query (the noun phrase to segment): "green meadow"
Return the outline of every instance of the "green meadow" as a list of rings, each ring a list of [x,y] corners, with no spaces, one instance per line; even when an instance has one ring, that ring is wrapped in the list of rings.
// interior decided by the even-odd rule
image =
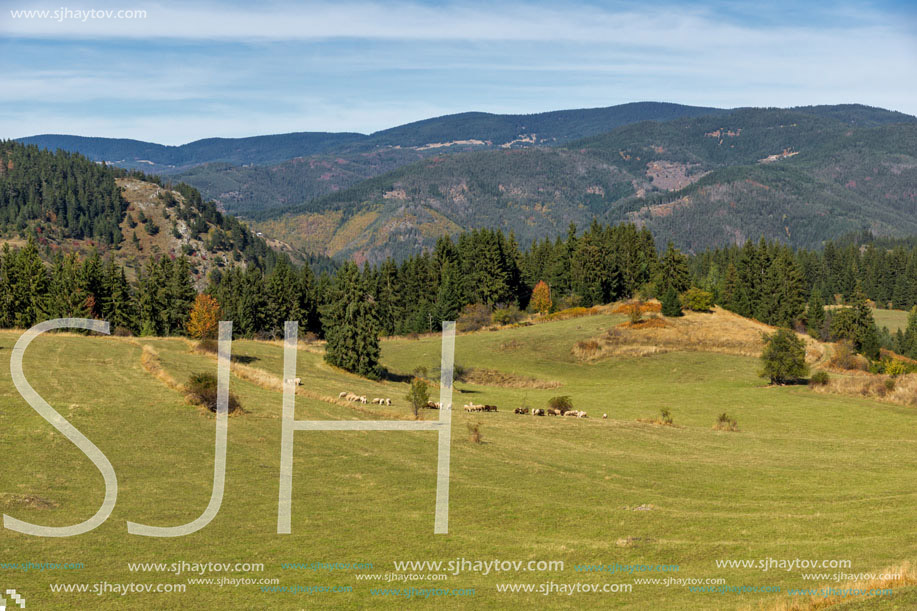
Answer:
[[[886,327],[894,334],[899,329],[903,331],[907,326],[908,312],[904,310],[873,309],[873,313],[876,323],[879,328]]]
[[[0,587],[17,589],[34,609],[267,609],[403,607],[418,604],[447,608],[759,609],[785,599],[787,589],[842,585],[829,580],[804,580],[803,572],[874,573],[917,557],[914,521],[917,432],[914,409],[862,399],[811,392],[806,386],[770,387],[757,375],[757,359],[698,352],[676,352],[640,358],[614,358],[588,364],[575,361],[570,347],[625,320],[621,315],[604,315],[456,336],[455,361],[464,368],[482,368],[539,380],[528,387],[496,387],[455,383],[448,535],[433,535],[437,453],[435,432],[295,432],[292,535],[276,535],[281,429],[281,393],[234,373],[230,385],[246,412],[229,419],[226,488],[220,512],[207,527],[189,536],[159,539],[127,535],[126,521],[167,527],[192,521],[208,506],[213,475],[214,419],[141,366],[143,345],[154,348],[167,375],[183,383],[191,372],[216,372],[216,361],[183,339],[119,338],[66,334],[39,336],[25,355],[25,373],[35,390],[105,453],[118,474],[118,503],[107,522],[87,534],[64,539],[32,537],[5,530],[0,535],[0,563],[83,563],[81,570],[0,570]],[[103,478],[89,460],[24,402],[12,384],[8,361],[19,332],[0,332],[0,510],[23,521],[55,526],[79,523],[96,513],[104,494]],[[317,348],[303,345],[298,353],[297,419],[410,418],[404,381],[370,382],[328,367]],[[464,571],[441,580],[422,569],[413,581],[365,580],[357,576],[396,574],[395,561],[563,561],[563,571]],[[383,340],[383,363],[393,374],[405,375],[424,365],[434,375],[441,355],[438,336]],[[281,378],[284,352],[281,343],[236,340],[232,352],[245,366]],[[850,560],[848,569],[717,568],[717,560]],[[53,592],[50,584],[186,584],[181,593]],[[629,584],[632,590],[609,593],[516,593],[497,591],[507,584]],[[186,572],[130,570],[129,563],[184,563],[264,563],[263,571]],[[635,579],[719,580],[731,588],[781,588],[781,594],[691,592],[688,586],[635,583]],[[542,407],[555,395],[568,395],[588,419],[514,415],[516,406]],[[678,572],[629,574],[576,570],[579,565],[678,565]],[[323,400],[344,391],[393,399],[394,407],[348,406]],[[272,579],[299,592],[265,592],[263,584],[189,584],[188,578]],[[283,568],[284,563],[372,563],[372,569]],[[407,598],[375,589],[438,589],[451,595]],[[739,432],[714,431],[713,423],[723,411],[738,422]],[[466,402],[497,404],[498,413],[465,413]],[[671,411],[673,426],[651,424],[663,408]],[[884,608],[875,600],[850,600],[849,608]],[[470,441],[467,424],[480,423],[482,444]],[[894,598],[905,607],[916,598],[909,588]],[[439,412],[423,409],[422,418],[437,419]]]

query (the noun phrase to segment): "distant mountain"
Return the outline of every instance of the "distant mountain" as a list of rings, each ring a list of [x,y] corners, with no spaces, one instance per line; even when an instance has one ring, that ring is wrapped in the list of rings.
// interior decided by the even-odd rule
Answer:
[[[259,225],[263,231],[301,247],[340,257],[375,261],[388,256],[401,257],[431,245],[438,235],[484,226],[513,230],[521,243],[565,232],[569,222],[586,225],[594,216],[607,221],[631,221],[652,228],[660,240],[673,240],[684,249],[697,250],[763,236],[809,247],[855,230],[870,229],[877,235],[917,234],[917,118],[879,109],[850,105],[778,109],[745,109],[662,122],[640,122],[560,146],[471,152],[425,159],[311,201]]]
[[[179,146],[170,146],[135,140],[59,135],[40,135],[18,139],[25,144],[33,144],[44,149],[52,150],[60,149],[81,154],[94,161],[104,162],[128,169],[138,169],[148,172],[168,174],[190,167],[208,163],[220,162],[241,165],[278,163],[296,157],[320,154],[366,138],[363,134],[343,133],[304,132],[243,138],[212,138],[200,140]]]
[[[415,122],[369,134],[308,132],[238,138],[211,138],[177,146],[168,146],[134,140],[55,135],[31,136],[19,141],[51,150],[60,149],[80,153],[94,161],[103,161],[120,167],[175,177],[200,189],[206,198],[216,200],[225,210],[257,218],[281,208],[326,194],[423,158],[446,153],[503,148],[523,148],[538,145],[556,145],[587,136],[603,133],[625,124],[647,120],[662,121],[683,117],[725,112],[719,109],[653,102],[640,102],[602,108],[557,111],[524,115],[504,115],[476,112],[448,115]]]
[[[764,236],[783,239],[799,246],[817,246],[825,239],[868,228],[881,237],[915,233],[915,117],[888,110],[852,104],[781,109],[721,109],[643,102],[610,107],[520,115],[465,113],[424,120],[370,134],[299,133],[236,139],[207,139],[172,148],[137,141],[41,135],[23,140],[45,147],[81,151],[94,160],[161,173],[194,186],[223,210],[253,219],[264,233],[311,252],[363,260],[406,256],[432,244],[439,235],[487,225],[514,231],[521,242],[565,232],[570,221],[584,226],[593,219],[637,222],[690,250]]]

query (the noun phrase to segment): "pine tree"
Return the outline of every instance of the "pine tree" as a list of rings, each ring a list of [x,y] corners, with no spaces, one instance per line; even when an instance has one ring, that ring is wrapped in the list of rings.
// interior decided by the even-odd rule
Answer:
[[[780,328],[772,334],[765,336],[765,347],[761,356],[763,367],[761,376],[769,379],[772,384],[783,384],[787,382],[805,377],[808,373],[808,368],[805,362],[805,344],[794,332],[786,328]]]
[[[322,311],[326,342],[325,360],[330,364],[361,375],[372,378],[380,378],[382,371],[379,363],[380,351],[378,337],[378,326],[375,302],[367,292],[359,271],[354,263],[349,262],[341,267],[336,277],[331,301]]]
[[[74,253],[65,257],[58,252],[51,269],[47,306],[49,315],[56,318],[87,318],[92,316],[93,299],[83,288],[80,281],[80,265]]]
[[[907,324],[906,328],[900,340],[900,349],[903,354],[911,358],[917,358],[917,304],[910,311],[908,315]]]
[[[673,317],[683,316],[683,312],[680,300],[678,294],[673,286],[669,286],[667,290],[663,295],[661,301],[661,311],[664,316]]]
[[[48,297],[49,279],[47,270],[39,255],[37,247],[31,235],[26,245],[13,257],[12,268],[13,272],[10,290],[13,302],[14,320],[14,325],[21,328],[27,328],[48,318]]]
[[[166,334],[175,334],[184,332],[193,303],[197,295],[190,269],[190,265],[187,257],[181,256],[165,268],[164,273],[168,279],[166,295],[167,303],[165,316]],[[168,263],[170,259],[163,257],[163,264]]]
[[[90,299],[92,306],[90,309],[90,316],[95,317],[101,316],[101,305],[105,299],[104,288],[104,276],[102,262],[98,251],[93,250],[92,254],[84,260],[78,276],[79,286],[86,294]]]
[[[823,339],[823,333],[826,317],[825,305],[820,288],[817,286],[813,288],[808,304],[806,314],[808,329],[810,334],[817,339]]]
[[[282,260],[273,270],[265,282],[265,288],[264,329],[275,336],[282,336],[285,321],[300,321],[302,317],[301,305],[300,282],[291,268],[286,262]]]
[[[8,243],[5,243],[0,251],[0,328],[8,328],[13,326],[14,320],[13,299],[9,277],[11,261],[11,252]]]
[[[857,350],[870,359],[878,358],[880,349],[877,329],[871,308],[861,286],[857,284],[854,292],[852,308],[854,313],[855,339]]]
[[[101,305],[102,318],[109,322],[114,331],[123,330],[134,333],[138,331],[137,316],[129,285],[123,268],[116,265],[113,260],[109,259],[106,265],[104,273],[104,298]]]
[[[455,321],[463,305],[461,298],[462,293],[461,282],[451,263],[447,260],[442,268],[442,274],[435,302],[433,307],[434,323],[437,329],[441,328],[442,321]]]
[[[659,269],[656,280],[656,290],[658,295],[665,295],[671,288],[677,294],[683,292],[689,288],[690,284],[690,274],[687,262],[687,257],[675,248],[671,241],[659,264]]]

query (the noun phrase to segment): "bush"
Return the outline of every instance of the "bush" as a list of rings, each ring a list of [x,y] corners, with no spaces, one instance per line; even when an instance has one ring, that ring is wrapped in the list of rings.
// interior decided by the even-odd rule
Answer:
[[[213,354],[218,354],[218,341],[213,339],[205,339],[198,342],[196,348],[200,351]]]
[[[692,311],[701,312],[710,312],[714,301],[712,293],[701,289],[692,287],[682,295],[681,301],[684,308]]]
[[[761,356],[763,367],[760,375],[769,379],[772,384],[782,384],[804,378],[808,373],[808,368],[805,362],[805,343],[792,330],[785,328],[780,328],[771,335],[764,334],[765,346]]]
[[[634,325],[639,323],[642,319],[642,303],[638,301],[632,303],[626,304],[625,309],[628,315],[630,323]]]
[[[554,396],[547,402],[550,409],[559,409],[562,414],[572,410],[573,406],[571,398],[568,396]]]
[[[882,361],[885,374],[895,377],[909,373],[911,369],[905,362],[897,359],[889,359]]]
[[[674,288],[670,287],[661,298],[661,311],[664,316],[671,317],[676,317],[683,316],[682,306],[677,293]]]
[[[734,418],[730,418],[726,413],[723,413],[718,416],[713,428],[717,430],[735,432],[739,431],[737,422]]]
[[[564,310],[581,306],[582,298],[576,294],[570,294],[560,298],[555,305],[556,310]]]
[[[411,406],[415,417],[418,417],[419,409],[426,406],[429,401],[428,385],[426,381],[419,377],[415,377],[412,381],[410,389],[405,397]]]
[[[209,373],[192,373],[186,386],[185,389],[192,402],[202,406],[213,412],[217,412],[217,376]],[[228,412],[233,413],[241,410],[241,405],[238,399],[231,391],[228,396]]]
[[[469,433],[469,438],[472,443],[478,444],[482,443],[482,438],[481,427],[480,423],[472,423],[468,422],[467,425]]]
[[[490,323],[491,319],[491,308],[483,304],[469,304],[464,307],[456,322],[456,327],[459,332],[467,332],[479,330]]]
[[[834,353],[829,361],[831,365],[844,370],[863,369],[863,363],[857,356],[852,342],[848,340],[842,340],[837,343],[834,348]]]
[[[828,373],[824,371],[817,371],[813,373],[809,380],[809,385],[818,385],[823,386],[828,384],[830,378]]]
[[[660,412],[660,420],[662,424],[667,425],[673,425],[673,417],[672,417],[669,409],[663,408]]]
[[[511,306],[495,309],[492,315],[491,320],[494,324],[503,325],[513,324],[519,322],[522,318],[522,313],[516,305],[509,305]]]
[[[122,326],[116,326],[112,334],[117,337],[129,337],[133,335],[130,329]]]

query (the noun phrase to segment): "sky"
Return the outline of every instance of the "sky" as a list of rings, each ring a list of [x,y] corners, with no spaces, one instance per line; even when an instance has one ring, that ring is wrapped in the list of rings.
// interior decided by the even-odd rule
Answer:
[[[663,2],[519,2],[341,0],[330,2],[147,2],[143,0],[33,2],[29,0],[0,0],[0,139],[50,133],[129,138],[176,145],[205,137],[234,137],[301,131],[352,131],[366,133],[425,118],[459,112],[528,113],[652,100],[719,107],[862,103],[917,115],[917,3],[892,1],[851,3],[699,1]]]

